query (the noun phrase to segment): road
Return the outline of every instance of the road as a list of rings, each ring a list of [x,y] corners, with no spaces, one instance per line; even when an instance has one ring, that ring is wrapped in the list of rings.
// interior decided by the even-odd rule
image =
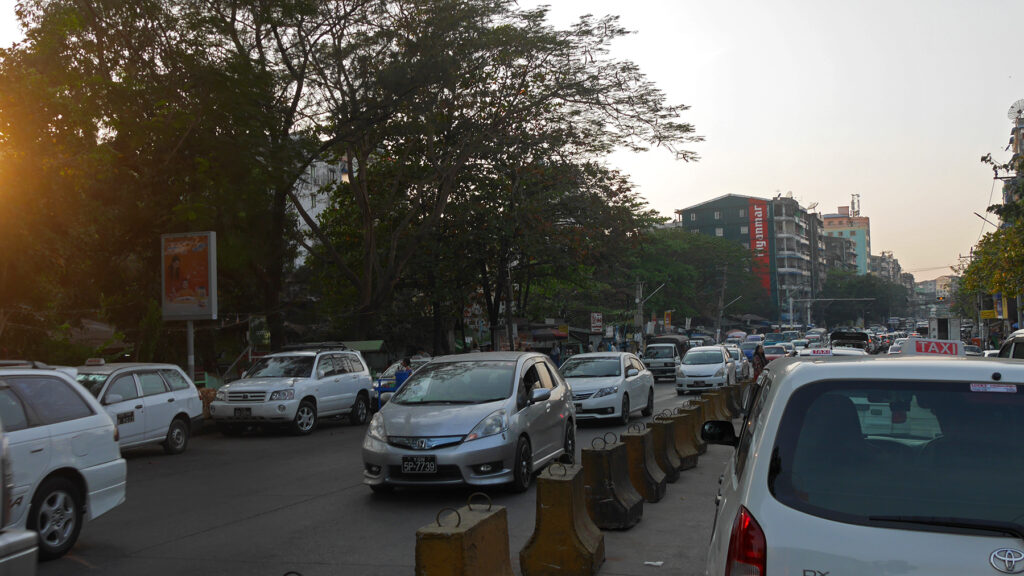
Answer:
[[[414,571],[415,531],[432,522],[440,508],[462,506],[473,489],[402,489],[388,495],[375,495],[361,483],[360,447],[365,428],[325,421],[312,436],[302,437],[256,432],[240,438],[226,438],[214,433],[195,437],[185,455],[165,456],[159,448],[125,451],[128,462],[128,495],[126,503],[84,527],[78,544],[66,558],[39,565],[41,576],[84,574],[163,576],[187,574],[282,575],[292,570],[305,576],[322,575],[408,576]],[[732,448],[711,445],[696,469],[685,471],[660,503],[645,504],[643,520],[630,531],[605,532],[606,560],[600,575],[701,574],[710,533],[718,478]],[[497,488],[489,491],[495,503],[508,508],[511,556],[518,574],[518,553],[533,532],[536,491],[532,488],[524,494],[510,494]],[[686,399],[677,397],[670,383],[657,384],[656,411],[680,405]],[[578,444],[588,448],[593,438],[622,427],[584,424],[578,431]],[[661,568],[643,565],[645,561],[663,562]]]

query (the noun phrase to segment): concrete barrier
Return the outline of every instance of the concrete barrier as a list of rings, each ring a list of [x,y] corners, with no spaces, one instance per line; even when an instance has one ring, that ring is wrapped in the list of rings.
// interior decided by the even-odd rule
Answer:
[[[520,552],[520,565],[523,576],[582,575],[595,575],[605,560],[604,540],[603,535],[588,515],[585,502],[582,467],[555,463],[545,469],[537,478],[537,498],[535,530],[527,543]]]
[[[734,418],[740,417],[742,414],[741,386],[738,384],[728,386],[729,395],[728,393],[728,406]]]
[[[502,576],[513,576],[509,550],[508,522],[506,508],[499,506],[492,506],[489,501],[486,509],[473,507],[472,500],[477,495],[487,496],[480,493],[475,493],[470,496],[466,506],[459,509],[446,508],[439,512],[434,523],[416,531],[415,574],[419,576],[474,576],[482,574],[492,574]],[[443,521],[441,516],[444,511],[452,512]]]
[[[646,424],[651,431],[653,440],[653,449],[656,461],[665,473],[667,482],[674,483],[679,479],[679,471],[680,463],[678,455],[673,447],[674,435],[674,423],[655,420]]]
[[[628,471],[631,483],[636,491],[649,503],[659,502],[665,495],[667,484],[666,475],[657,462],[654,455],[652,431],[644,429],[641,424],[637,423],[630,427],[626,433],[622,434],[621,438],[627,449]]]
[[[630,528],[640,521],[643,513],[643,498],[634,488],[629,478],[627,449],[624,443],[616,442],[614,433],[609,432],[603,437],[593,438],[592,449],[581,449],[581,461],[583,469],[583,479],[587,511],[596,526],[604,530],[612,529],[621,530]],[[611,441],[607,438],[610,433]]]
[[[703,415],[704,411],[703,404],[699,402],[690,402],[687,406],[676,409],[681,413],[686,413],[692,415],[691,424],[693,428],[694,443],[699,455],[703,455],[707,450],[707,444],[703,440],[700,433],[704,420]]]
[[[731,419],[729,414],[725,410],[723,401],[724,399],[724,393],[717,390],[712,392],[703,394],[711,400],[712,406],[712,414],[715,420],[727,420]]]
[[[680,471],[688,470],[697,466],[699,455],[694,437],[694,427],[692,421],[692,415],[678,410],[674,411],[665,410],[659,418],[669,419],[674,422],[675,443],[675,447],[680,459]]]

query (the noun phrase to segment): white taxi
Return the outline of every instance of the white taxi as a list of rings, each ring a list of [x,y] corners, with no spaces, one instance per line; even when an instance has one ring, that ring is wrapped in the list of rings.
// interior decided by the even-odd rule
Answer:
[[[831,356],[784,359],[772,364],[755,385],[749,410],[738,438],[730,421],[706,421],[701,435],[707,442],[735,446],[737,455],[728,462],[722,481],[705,573],[710,575],[737,574],[887,574],[914,575],[1012,574],[1024,571],[1024,506],[1016,481],[1024,471],[1024,365],[1010,361],[961,357],[955,343],[921,339],[897,357],[855,357]]]

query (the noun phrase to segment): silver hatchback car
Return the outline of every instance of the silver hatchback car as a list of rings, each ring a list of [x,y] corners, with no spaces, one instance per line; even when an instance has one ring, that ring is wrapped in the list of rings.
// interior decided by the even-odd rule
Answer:
[[[416,371],[371,420],[363,444],[364,482],[377,492],[386,491],[396,486],[413,486],[467,484],[481,486],[507,484],[514,491],[526,491],[535,471],[561,456],[570,462],[575,456],[575,418],[571,390],[547,356],[531,352],[496,352],[437,357]]]

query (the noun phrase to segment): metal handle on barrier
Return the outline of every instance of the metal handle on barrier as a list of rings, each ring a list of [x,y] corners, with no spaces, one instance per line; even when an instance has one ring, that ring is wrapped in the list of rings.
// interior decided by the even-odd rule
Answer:
[[[665,418],[671,417],[672,415],[672,411],[666,408],[660,412],[658,417]]]
[[[678,415],[679,414],[683,414],[685,410],[684,409],[683,407],[677,407],[675,408],[674,409],[674,413]]]
[[[615,433],[609,431],[604,434],[602,438],[605,441],[606,445],[609,444],[613,444],[617,441],[617,437]],[[609,433],[612,437],[610,441],[609,442],[608,437]]]
[[[591,445],[594,450],[601,450],[607,447],[607,441],[602,437],[596,437],[592,439]],[[596,446],[598,441],[600,441],[601,445],[600,447]]]
[[[440,528],[442,525],[440,519],[441,514],[446,511],[450,511],[454,513],[457,517],[457,521],[456,528],[461,525],[461,515],[458,510],[454,508],[447,507],[440,509],[435,518],[436,523]]]
[[[637,433],[643,433],[645,429],[643,425],[642,424],[638,422],[638,423],[631,424],[628,429],[631,433],[635,429]]]
[[[562,470],[561,476],[566,477],[568,474],[568,469],[563,463],[559,462],[552,462],[548,467],[551,474],[554,475],[554,470],[553,472],[555,466],[560,466]]]
[[[487,494],[483,492],[474,492],[467,497],[467,501],[466,505],[469,510],[473,510],[472,506],[472,502],[473,498],[477,496],[481,496],[485,498],[488,502],[488,506],[487,511],[490,512],[492,508],[493,504],[491,497]]]

